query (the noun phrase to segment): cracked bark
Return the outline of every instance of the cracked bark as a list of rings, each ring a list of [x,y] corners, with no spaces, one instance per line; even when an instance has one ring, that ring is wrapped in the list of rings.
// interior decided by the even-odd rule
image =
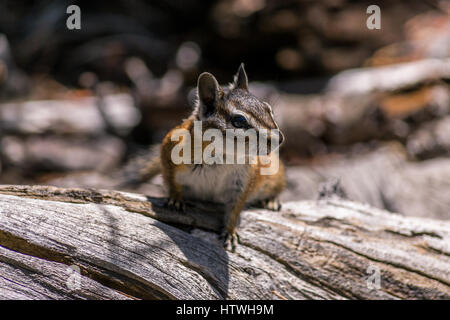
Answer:
[[[234,254],[222,249],[216,235],[221,226],[221,208],[209,203],[188,203],[186,214],[170,212],[164,208],[164,199],[114,191],[83,189],[68,189],[40,186],[0,186],[0,298],[7,299],[356,299],[450,299],[450,222],[421,218],[405,217],[350,201],[332,198],[316,201],[286,202],[280,213],[255,208],[244,211],[239,231],[241,242]],[[69,267],[75,265],[81,269],[80,287],[71,290],[66,283],[71,274]],[[373,281],[374,270],[380,274],[379,288]]]

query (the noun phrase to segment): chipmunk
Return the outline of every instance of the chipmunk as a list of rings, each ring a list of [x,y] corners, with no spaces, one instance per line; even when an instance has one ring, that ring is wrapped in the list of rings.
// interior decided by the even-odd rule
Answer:
[[[199,76],[197,86],[198,100],[192,114],[180,125],[171,130],[163,140],[160,152],[160,166],[164,183],[169,193],[168,207],[182,211],[184,207],[183,200],[206,200],[214,202],[223,203],[225,207],[224,229],[221,235],[225,247],[234,251],[239,238],[236,232],[240,214],[246,204],[259,204],[268,209],[279,210],[280,204],[277,197],[285,186],[285,176],[283,164],[278,160],[278,153],[272,152],[266,155],[266,160],[279,161],[278,170],[272,174],[267,175],[261,174],[261,169],[267,167],[267,162],[262,161],[263,156],[257,156],[255,163],[234,164],[224,163],[220,164],[190,163],[175,164],[172,158],[172,151],[175,145],[189,142],[178,139],[173,139],[175,132],[180,129],[186,130],[194,135],[194,121],[202,121],[202,132],[208,129],[217,129],[223,132],[227,129],[254,129],[258,134],[264,129],[276,129],[278,133],[276,138],[280,146],[283,141],[284,137],[273,117],[272,107],[267,103],[261,101],[248,91],[248,79],[242,63],[233,81],[228,88],[222,89],[214,76],[210,73],[204,72]],[[203,141],[201,147],[203,152],[209,144]],[[195,156],[193,151],[191,157]]]

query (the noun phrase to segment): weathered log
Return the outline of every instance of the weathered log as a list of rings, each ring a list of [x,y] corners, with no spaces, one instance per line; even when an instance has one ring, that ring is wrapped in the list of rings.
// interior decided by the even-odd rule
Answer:
[[[0,157],[6,165],[19,168],[25,171],[52,171],[95,170],[104,171],[116,167],[120,163],[121,157],[125,151],[125,146],[122,140],[112,136],[107,135],[99,136],[95,139],[89,139],[85,137],[63,137],[56,135],[49,136],[34,136],[26,137],[8,136],[0,137]]]
[[[286,147],[290,150],[313,154],[335,149],[339,146],[351,145],[355,143],[377,140],[397,140],[403,142],[411,132],[415,130],[424,123],[449,115],[450,91],[448,86],[439,84],[421,88],[409,92],[393,93],[388,90],[382,92],[357,95],[343,95],[330,93],[322,95],[306,95],[284,94],[279,96],[274,102],[274,112],[280,126],[286,135]],[[290,140],[289,137],[296,137]]]
[[[338,178],[349,199],[369,204],[379,208],[409,216],[417,216],[450,220],[450,159],[444,157],[418,162],[408,161],[407,153],[399,143],[391,143],[370,152],[363,152],[355,156],[335,157],[321,163],[304,166],[288,167],[287,176],[288,188],[280,197],[285,201],[316,199],[316,192],[321,183]]]
[[[103,116],[99,111],[97,98],[91,97],[68,100],[50,100],[19,102],[15,102],[0,104],[0,126],[5,133],[22,135],[55,133],[65,135],[63,134],[87,135],[92,136],[103,134],[107,125]],[[117,132],[128,132],[140,121],[140,114],[134,106],[133,98],[126,94],[116,94],[114,95],[108,95],[103,98],[103,111],[109,122]]]
[[[240,230],[240,243],[235,253],[223,251],[216,233],[221,227],[221,210],[216,205],[201,203],[187,203],[187,213],[181,214],[164,209],[164,199],[122,192],[86,189],[67,189],[39,186],[0,186],[0,298],[96,298],[217,299],[265,298],[272,299],[415,299],[450,299],[450,222],[419,218],[404,217],[346,200],[330,198],[323,200],[284,203],[281,213],[254,208],[243,212]],[[67,286],[68,266],[78,266],[81,271],[81,282],[78,288]]]
[[[328,91],[341,95],[365,94],[377,91],[391,91],[403,89],[427,82],[450,78],[450,58],[443,59],[428,59],[373,68],[363,68],[347,70],[332,78],[328,86]]]

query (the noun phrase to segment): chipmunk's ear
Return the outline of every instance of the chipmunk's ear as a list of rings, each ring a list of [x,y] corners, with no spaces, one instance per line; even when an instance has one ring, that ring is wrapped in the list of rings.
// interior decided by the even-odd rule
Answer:
[[[200,110],[203,116],[206,116],[214,112],[218,101],[223,97],[223,91],[216,79],[213,75],[207,72],[204,72],[199,76],[198,81],[198,94],[200,102]]]
[[[234,77],[233,87],[236,89],[242,89],[246,91],[248,91],[248,80],[247,75],[244,68],[244,64],[242,62],[241,65],[240,65],[237,73]]]

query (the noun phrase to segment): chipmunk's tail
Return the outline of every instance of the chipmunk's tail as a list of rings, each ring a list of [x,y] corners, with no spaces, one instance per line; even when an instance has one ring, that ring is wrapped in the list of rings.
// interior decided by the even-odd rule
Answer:
[[[160,149],[160,144],[153,146],[147,150],[140,152],[131,158],[120,171],[118,174],[118,180],[120,181],[115,187],[119,189],[138,185],[151,179],[161,172]]]

